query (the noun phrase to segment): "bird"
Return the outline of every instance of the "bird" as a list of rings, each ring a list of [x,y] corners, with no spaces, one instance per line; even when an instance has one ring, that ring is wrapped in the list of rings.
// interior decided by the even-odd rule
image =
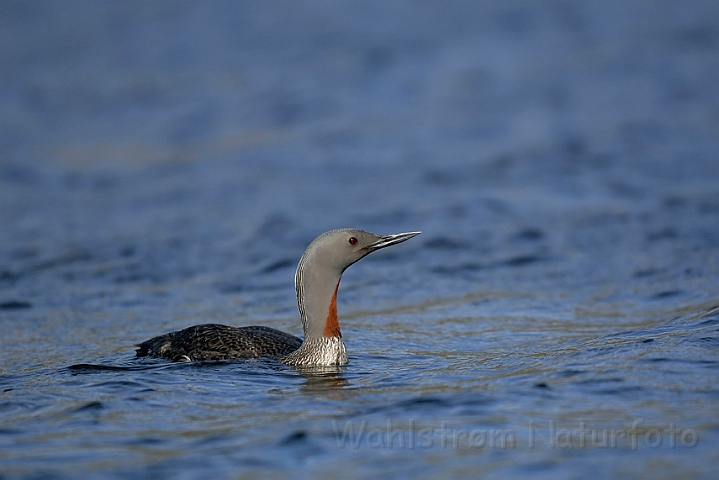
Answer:
[[[421,233],[417,231],[386,235],[380,235],[357,229],[345,228],[328,231],[320,235],[311,242],[300,259],[295,276],[295,287],[298,306],[304,334],[303,339],[276,329],[264,326],[252,326],[238,327],[216,324],[201,324],[154,337],[137,345],[136,356],[158,358],[179,362],[227,360],[258,358],[273,358],[284,364],[292,366],[342,366],[348,364],[348,357],[342,338],[337,312],[337,294],[342,274],[350,266],[372,252],[401,243]]]

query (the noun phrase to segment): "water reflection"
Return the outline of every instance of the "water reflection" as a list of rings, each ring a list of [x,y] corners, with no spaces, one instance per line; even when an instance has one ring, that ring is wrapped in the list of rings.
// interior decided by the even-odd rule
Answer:
[[[305,393],[314,393],[326,391],[339,390],[350,385],[350,383],[343,375],[346,370],[346,366],[312,366],[310,367],[304,366],[297,368],[298,373],[306,379],[305,383],[301,387],[301,391]]]

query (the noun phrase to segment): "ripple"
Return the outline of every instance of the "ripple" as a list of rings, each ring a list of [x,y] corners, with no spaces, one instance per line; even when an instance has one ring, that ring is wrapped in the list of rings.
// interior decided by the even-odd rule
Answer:
[[[0,310],[15,310],[28,309],[32,307],[32,303],[25,301],[14,300],[11,300],[0,303]]]

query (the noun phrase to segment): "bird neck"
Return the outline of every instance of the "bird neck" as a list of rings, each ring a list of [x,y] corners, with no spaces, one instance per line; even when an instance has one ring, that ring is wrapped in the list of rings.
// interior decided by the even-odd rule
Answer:
[[[337,311],[337,294],[341,277],[342,271],[314,262],[311,255],[304,255],[300,261],[296,274],[295,281],[298,305],[303,326],[305,341],[312,338],[341,338],[341,334]]]
[[[339,366],[348,364],[348,358],[344,343],[340,337],[306,337],[302,344],[298,349],[280,360],[287,365],[302,366]]]

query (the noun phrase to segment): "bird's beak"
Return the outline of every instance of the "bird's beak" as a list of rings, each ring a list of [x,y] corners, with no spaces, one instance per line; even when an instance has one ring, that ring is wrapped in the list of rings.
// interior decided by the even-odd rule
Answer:
[[[410,232],[387,235],[381,237],[375,242],[365,248],[370,252],[389,246],[398,244],[403,242],[421,233],[419,230],[415,232]]]

